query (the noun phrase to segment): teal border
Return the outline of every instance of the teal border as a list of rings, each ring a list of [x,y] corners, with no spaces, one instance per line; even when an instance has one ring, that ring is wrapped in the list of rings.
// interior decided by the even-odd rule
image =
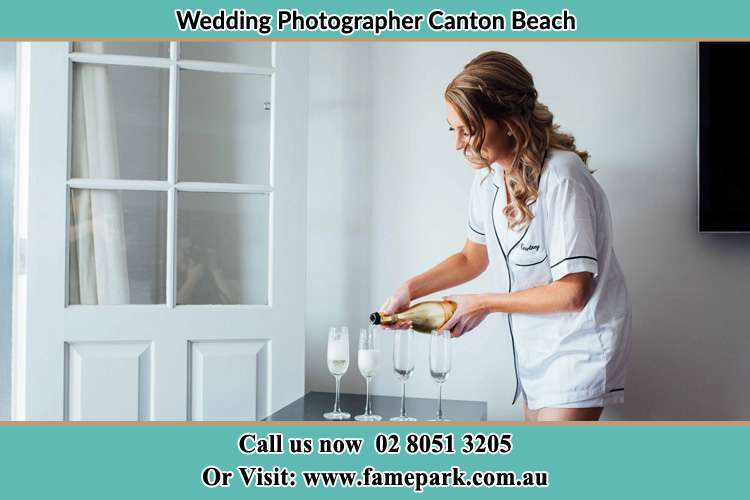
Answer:
[[[0,426],[2,498],[47,498],[106,499],[171,498],[184,500],[196,498],[317,498],[396,499],[427,495],[431,498],[574,498],[578,499],[697,498],[742,498],[747,492],[747,449],[750,444],[750,426],[746,425],[532,425],[496,424],[477,426],[422,426],[252,425],[118,425],[94,426],[12,425]],[[238,466],[287,467],[291,470],[360,470],[368,464],[381,470],[446,470],[455,464],[466,470],[548,470],[550,487],[541,489],[475,488],[432,488],[418,495],[407,488],[372,489],[354,488],[308,488],[270,489],[244,488],[239,480],[227,487],[208,489],[200,483],[200,472],[209,464],[228,470]],[[450,432],[455,434],[457,447],[464,432],[512,433],[513,450],[508,455],[407,455],[377,455],[372,444],[378,432],[399,433],[402,443],[407,432]],[[331,438],[337,437],[364,438],[363,451],[358,455],[242,455],[237,448],[238,437],[248,431],[263,436],[276,431],[288,437]]]
[[[452,0],[436,1],[308,1],[300,0],[285,2],[272,1],[158,0],[130,0],[126,2],[104,2],[100,0],[38,1],[27,0],[4,3],[0,10],[0,39],[148,38],[339,39],[529,39],[602,39],[750,38],[750,2],[734,0],[715,0],[711,2],[688,2],[672,0],[645,0],[497,1],[477,0],[470,2]],[[424,26],[420,32],[387,32],[377,38],[367,33],[358,33],[347,37],[334,33],[277,31],[269,37],[263,37],[254,32],[181,32],[177,27],[174,9],[198,9],[213,14],[222,9],[242,8],[251,13],[275,15],[278,8],[296,9],[305,14],[312,14],[321,10],[338,14],[384,14],[390,7],[398,13],[426,14],[436,7],[451,13],[467,13],[473,9],[480,13],[499,13],[507,17],[512,9],[523,9],[530,13],[556,14],[563,9],[569,9],[579,21],[576,32],[516,32],[510,31],[486,33],[458,32],[435,32]]]

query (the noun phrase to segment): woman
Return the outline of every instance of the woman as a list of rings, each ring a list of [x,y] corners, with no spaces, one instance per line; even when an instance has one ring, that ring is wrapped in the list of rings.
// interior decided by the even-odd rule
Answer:
[[[515,57],[491,50],[476,57],[449,84],[444,94],[450,131],[454,134],[456,146],[477,172],[471,189],[467,239],[463,250],[398,287],[381,309],[388,315],[406,309],[412,300],[472,280],[490,266],[502,292],[445,296],[458,305],[453,317],[443,326],[456,338],[477,327],[490,313],[506,313],[512,343],[516,377],[516,391],[512,403],[523,394],[525,420],[598,420],[604,407],[623,402],[630,333],[630,304],[621,270],[613,249],[611,219],[607,199],[585,164],[589,154],[576,148],[574,138],[559,131],[548,108],[539,102],[531,75]],[[406,322],[394,326],[407,328]]]

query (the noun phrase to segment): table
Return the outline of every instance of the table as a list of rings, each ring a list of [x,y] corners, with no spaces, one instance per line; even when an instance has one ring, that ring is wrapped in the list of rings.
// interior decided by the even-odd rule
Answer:
[[[312,391],[266,418],[265,421],[325,421],[322,414],[332,410],[336,393]],[[482,401],[447,400],[443,399],[443,417],[455,421],[487,421],[487,403]],[[434,418],[437,410],[437,398],[422,398],[406,397],[406,414],[423,421]],[[372,395],[371,400],[373,413],[381,415],[385,421],[399,414],[401,402],[401,397]],[[365,395],[361,394],[341,393],[341,409],[355,416],[364,413],[365,401]]]

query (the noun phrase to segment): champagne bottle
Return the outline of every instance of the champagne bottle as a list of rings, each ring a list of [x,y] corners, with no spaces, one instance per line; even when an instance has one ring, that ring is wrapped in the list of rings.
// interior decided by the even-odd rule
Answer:
[[[403,311],[392,315],[386,315],[379,312],[375,312],[370,315],[370,320],[372,324],[390,325],[402,320],[410,321],[414,330],[424,333],[429,333],[434,330],[439,330],[451,317],[455,311],[457,306],[454,302],[446,301],[427,301],[418,303]]]

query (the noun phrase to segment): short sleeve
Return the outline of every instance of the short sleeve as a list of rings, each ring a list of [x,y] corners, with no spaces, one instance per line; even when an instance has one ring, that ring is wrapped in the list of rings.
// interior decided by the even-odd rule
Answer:
[[[485,228],[485,223],[486,213],[484,209],[484,204],[481,190],[480,188],[481,178],[476,176],[472,185],[470,194],[468,219],[467,228],[467,238],[476,243],[486,245]]]
[[[545,236],[549,261],[553,280],[558,280],[568,274],[580,272],[591,272],[595,277],[598,273],[598,257],[596,249],[597,220],[595,206],[592,198],[582,183],[572,179],[564,179],[552,185],[546,197]]]

